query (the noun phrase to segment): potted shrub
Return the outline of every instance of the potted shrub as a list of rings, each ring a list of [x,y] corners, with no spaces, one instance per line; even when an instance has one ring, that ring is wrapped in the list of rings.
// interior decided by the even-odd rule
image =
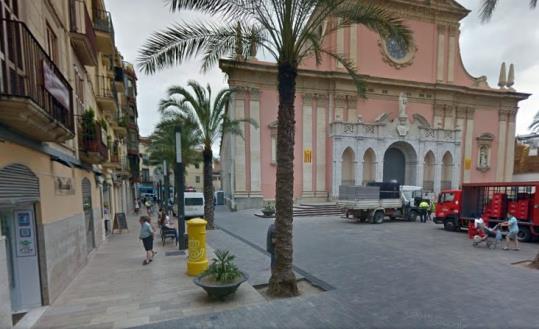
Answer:
[[[83,113],[81,117],[81,123],[82,139],[87,151],[96,149],[96,129],[95,112],[90,108]]]
[[[275,206],[271,203],[267,203],[263,209],[262,210],[262,214],[263,212],[264,216],[269,217],[273,216],[275,213]]]
[[[240,271],[234,263],[235,256],[231,254],[228,250],[218,250],[215,251],[215,258],[212,259],[212,263],[206,271],[193,280],[195,284],[203,288],[211,298],[223,299],[228,296],[234,293],[240,285],[248,279],[248,275]]]

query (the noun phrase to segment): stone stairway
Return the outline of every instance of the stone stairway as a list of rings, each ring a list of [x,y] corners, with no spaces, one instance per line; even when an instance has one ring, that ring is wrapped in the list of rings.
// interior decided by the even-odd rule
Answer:
[[[336,216],[343,214],[340,208],[339,209],[335,203],[302,203],[293,207],[293,217],[321,216]]]

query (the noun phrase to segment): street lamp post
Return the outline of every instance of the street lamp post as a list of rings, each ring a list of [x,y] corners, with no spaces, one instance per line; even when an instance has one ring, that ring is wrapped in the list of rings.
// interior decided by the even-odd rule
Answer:
[[[184,177],[184,165],[182,160],[181,147],[181,127],[176,125],[175,130],[175,143],[176,159],[175,163],[176,169],[175,182],[177,194],[178,220],[178,228],[179,246],[179,250],[183,250],[187,249],[185,235],[185,229],[184,206],[184,190],[185,186]]]
[[[167,212],[168,214],[168,205],[170,189],[170,185],[169,174],[167,166],[167,161],[163,159],[164,182],[164,188],[163,199],[161,203],[161,205],[166,214]]]

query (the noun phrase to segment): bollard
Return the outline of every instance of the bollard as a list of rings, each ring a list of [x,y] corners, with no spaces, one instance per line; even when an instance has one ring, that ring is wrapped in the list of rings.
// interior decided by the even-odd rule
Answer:
[[[208,267],[208,260],[206,256],[206,227],[207,221],[200,218],[190,219],[187,223],[188,239],[188,251],[187,274],[191,276],[196,276],[205,271]]]

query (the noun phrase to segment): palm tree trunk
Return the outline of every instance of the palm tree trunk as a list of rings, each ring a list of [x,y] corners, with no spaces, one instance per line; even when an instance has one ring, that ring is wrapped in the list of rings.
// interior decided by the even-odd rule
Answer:
[[[213,201],[214,197],[213,192],[213,167],[212,169],[213,154],[211,148],[205,147],[203,153],[203,190],[205,203],[204,204],[204,212],[205,218],[207,222],[207,229],[211,230],[214,229],[214,206]]]
[[[294,173],[293,162],[294,158],[295,116],[294,102],[295,98],[295,89],[297,73],[297,64],[284,62],[278,64],[278,86],[279,98],[277,144],[276,196],[275,244],[276,260],[269,283],[269,293],[274,296],[293,296],[298,295],[296,280],[293,270],[293,246],[292,242],[293,216],[293,201]]]

